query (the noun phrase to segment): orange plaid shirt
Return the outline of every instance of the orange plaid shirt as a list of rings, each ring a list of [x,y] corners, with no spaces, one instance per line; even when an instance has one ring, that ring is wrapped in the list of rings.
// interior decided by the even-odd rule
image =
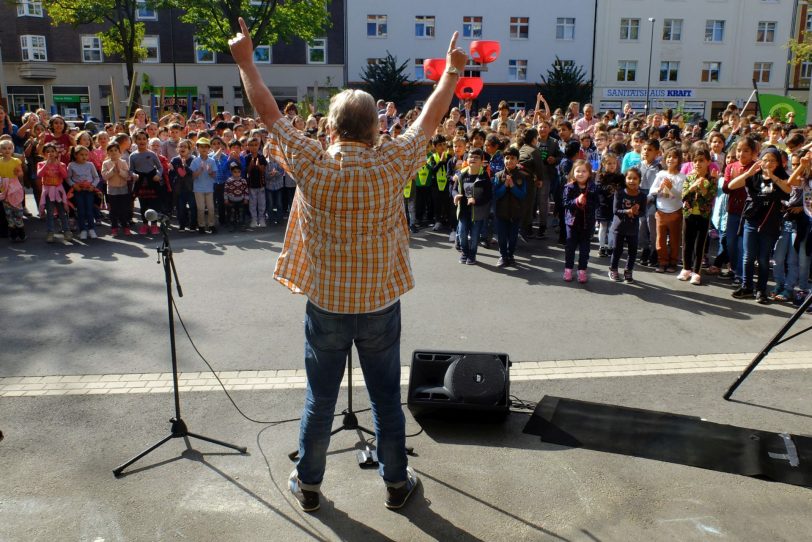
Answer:
[[[281,118],[271,128],[273,154],[296,181],[297,189],[291,209],[283,247],[274,271],[274,278],[295,293],[303,293],[316,305],[330,312],[355,314],[375,311],[389,305],[414,286],[408,251],[409,235],[403,204],[403,189],[424,163],[427,139],[421,128],[411,128],[399,137],[374,148],[360,143],[342,142],[334,144],[325,152],[319,143],[295,129],[286,118]]]

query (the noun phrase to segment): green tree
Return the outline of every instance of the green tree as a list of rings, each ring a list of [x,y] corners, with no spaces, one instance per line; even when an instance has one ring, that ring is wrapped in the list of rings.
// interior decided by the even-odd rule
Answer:
[[[220,53],[229,53],[228,40],[240,31],[238,20],[241,17],[245,19],[254,45],[272,45],[279,42],[290,42],[294,37],[310,42],[323,35],[331,23],[328,0],[169,0],[175,7],[186,11],[180,18],[184,22],[193,25],[196,29],[196,39],[198,44],[207,50]],[[250,104],[245,99],[244,108],[250,112]]]
[[[145,57],[147,52],[141,45],[144,34],[144,24],[136,21],[137,7],[137,0],[43,0],[43,6],[52,20],[53,25],[66,24],[74,26],[86,24],[100,24],[108,27],[97,34],[101,40],[103,50],[106,55],[116,55],[122,58],[126,66],[128,81],[133,81],[134,64]],[[158,8],[158,0],[146,0],[146,7]]]
[[[387,56],[376,63],[367,65],[362,72],[361,77],[364,82],[364,89],[375,98],[394,102],[398,107],[415,91],[417,84],[408,77],[409,58],[399,66],[396,58],[387,49]]]
[[[592,81],[588,81],[583,66],[576,66],[570,63],[564,63],[557,56],[546,76],[541,75],[542,84],[537,84],[539,91],[543,93],[551,108],[566,108],[570,102],[575,101],[582,103],[590,101],[592,94]]]

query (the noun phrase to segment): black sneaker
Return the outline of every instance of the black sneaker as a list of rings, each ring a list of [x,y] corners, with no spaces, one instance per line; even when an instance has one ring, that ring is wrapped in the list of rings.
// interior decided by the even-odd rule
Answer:
[[[294,469],[289,478],[289,490],[297,500],[302,510],[306,512],[314,512],[320,508],[320,501],[319,492],[306,490],[301,488],[301,483],[298,477],[298,472]]]
[[[387,497],[384,505],[391,510],[401,509],[406,503],[409,498],[419,484],[419,479],[412,467],[407,466],[407,479],[404,485],[397,488],[387,487]]]
[[[206,233],[206,229],[203,227],[198,227],[197,229],[199,234],[204,234]]]
[[[621,279],[617,270],[611,269],[610,268],[608,275],[610,279],[610,280],[615,281],[617,282],[621,280]]]
[[[762,291],[757,291],[755,295],[756,302],[760,304],[765,305],[770,303],[770,300],[766,293]]]
[[[416,225],[412,224],[410,227],[410,231],[413,233],[417,233],[419,230],[419,229]]]
[[[747,288],[741,287],[731,293],[732,297],[738,299],[750,299],[754,297],[753,290]]]
[[[623,274],[624,282],[628,284],[629,284],[634,282],[632,270],[624,270],[624,276]]]
[[[208,232],[211,234],[215,234],[217,233],[217,229],[215,226],[211,226],[208,228]]]
[[[504,267],[508,265],[508,261],[506,258],[502,257],[500,257],[497,262],[496,265],[496,266],[500,268]]]
[[[460,256],[459,261],[460,264],[467,264],[467,257],[465,256]]]

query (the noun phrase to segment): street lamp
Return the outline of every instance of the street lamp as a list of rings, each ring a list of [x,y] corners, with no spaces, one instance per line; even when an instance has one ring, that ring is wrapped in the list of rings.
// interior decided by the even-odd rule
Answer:
[[[647,80],[646,101],[645,110],[647,116],[649,114],[650,98],[650,88],[651,80],[652,62],[653,44],[654,28],[655,18],[649,16],[648,20],[651,24],[651,30],[650,45],[649,56],[648,75]]]

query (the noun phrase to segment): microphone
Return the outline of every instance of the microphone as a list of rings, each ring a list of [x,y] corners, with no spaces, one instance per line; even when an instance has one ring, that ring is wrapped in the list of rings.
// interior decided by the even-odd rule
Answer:
[[[154,222],[169,223],[171,217],[162,213],[160,213],[153,209],[148,209],[144,215],[145,219],[150,222]]]

